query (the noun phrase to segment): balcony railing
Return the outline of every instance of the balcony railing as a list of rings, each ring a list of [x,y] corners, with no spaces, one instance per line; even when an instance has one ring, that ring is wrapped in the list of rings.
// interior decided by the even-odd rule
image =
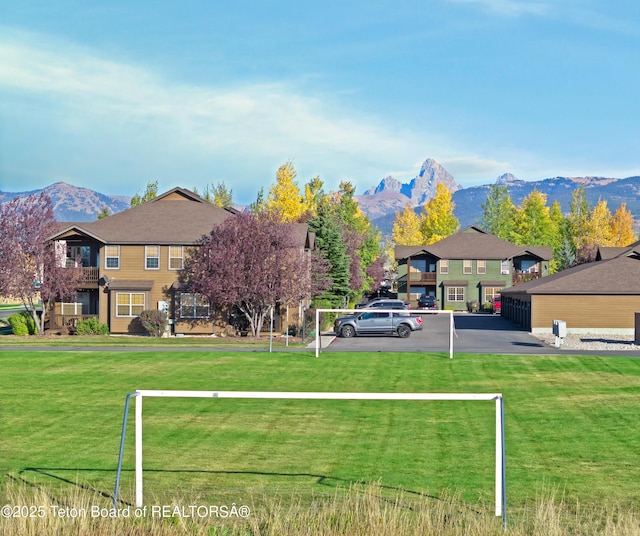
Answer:
[[[436,272],[409,272],[409,282],[411,283],[436,284]]]
[[[523,283],[540,278],[542,274],[538,272],[531,273],[525,272],[515,272],[512,279],[512,283],[514,286]]]
[[[81,274],[79,280],[79,285],[98,285],[99,273],[99,267],[81,267]]]

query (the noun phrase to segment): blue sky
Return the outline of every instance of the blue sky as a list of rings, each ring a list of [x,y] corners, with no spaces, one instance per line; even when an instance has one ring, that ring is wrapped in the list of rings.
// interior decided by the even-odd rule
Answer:
[[[268,189],[280,164],[293,161],[300,185],[319,175],[329,191],[348,179],[360,194],[389,174],[408,182],[428,156],[446,166],[462,187],[491,183],[505,171],[527,181],[557,176],[640,176],[639,82],[640,68],[640,2],[613,0],[471,0],[272,2],[183,0],[175,1],[4,0],[0,8],[0,190],[14,192],[41,188],[59,180],[109,194],[130,195],[143,190],[149,180],[158,180],[161,192],[176,186],[199,188],[222,181],[232,190],[236,203],[250,204],[261,187]]]

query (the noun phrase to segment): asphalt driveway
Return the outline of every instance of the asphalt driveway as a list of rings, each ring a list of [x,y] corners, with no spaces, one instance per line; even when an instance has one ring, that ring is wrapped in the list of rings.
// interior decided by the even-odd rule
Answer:
[[[482,313],[475,314],[461,313],[454,315],[455,334],[453,342],[454,352],[504,354],[595,354],[600,355],[614,353],[598,351],[588,352],[571,351],[550,347],[531,335],[525,330],[499,316]],[[386,352],[449,352],[449,315],[425,313],[423,317],[423,330],[414,332],[406,340],[395,336],[367,336],[348,339],[323,337],[323,351]],[[614,352],[617,354],[629,356],[633,353]]]

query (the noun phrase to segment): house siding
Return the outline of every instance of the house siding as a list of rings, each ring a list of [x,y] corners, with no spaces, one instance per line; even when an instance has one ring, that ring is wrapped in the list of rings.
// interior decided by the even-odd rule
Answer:
[[[531,327],[532,332],[548,333],[552,332],[552,323],[554,319],[565,321],[569,332],[577,333],[582,332],[632,333],[635,325],[635,313],[640,311],[640,296],[636,295],[534,295],[530,298],[532,302]]]

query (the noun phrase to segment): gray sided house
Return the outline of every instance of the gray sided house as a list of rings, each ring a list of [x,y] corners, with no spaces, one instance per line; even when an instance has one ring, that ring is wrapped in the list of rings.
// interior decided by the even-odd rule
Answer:
[[[552,333],[553,320],[565,320],[568,333],[603,333],[630,335],[634,333],[636,313],[640,312],[640,241],[625,248],[600,248],[595,262],[579,265],[538,280],[529,282],[503,291],[502,300],[502,316],[535,333]]]
[[[236,210],[217,207],[190,191],[182,188],[174,188],[152,200],[124,211],[93,222],[61,223],[59,231],[49,239],[55,241],[65,266],[82,269],[82,277],[76,301],[72,303],[58,302],[50,313],[50,329],[71,329],[79,319],[94,316],[107,325],[111,333],[138,333],[145,332],[138,317],[143,310],[165,309],[170,317],[171,334],[209,334],[225,332],[228,322],[228,311],[217,310],[206,297],[192,293],[178,282],[190,249],[198,245],[202,237],[209,234],[215,225],[236,214]],[[295,233],[301,252],[314,248],[313,234],[308,232],[307,224],[296,224]]]
[[[501,294],[503,290],[517,284],[549,275],[549,262],[552,257],[551,248],[546,246],[518,246],[473,226],[469,226],[457,233],[428,246],[395,246],[395,259],[398,263],[398,297],[416,307],[418,298],[424,294],[436,296],[439,309],[466,310],[474,303],[481,307],[489,308],[496,296]]]

